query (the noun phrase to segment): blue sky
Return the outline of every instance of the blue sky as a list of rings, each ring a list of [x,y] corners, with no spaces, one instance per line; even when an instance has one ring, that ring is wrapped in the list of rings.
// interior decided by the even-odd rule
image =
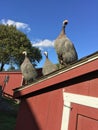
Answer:
[[[12,25],[10,24],[16,25],[17,28],[25,33],[33,44],[33,46],[37,46],[38,47],[43,51],[48,51],[49,55],[49,59],[54,63],[58,63],[58,61],[56,53],[53,45],[54,41],[59,34],[61,30],[63,20],[68,19],[69,22],[66,28],[66,33],[68,37],[74,44],[78,54],[79,59],[83,57],[93,53],[98,50],[98,4],[98,0],[1,0],[0,3],[0,23],[5,24],[7,24]],[[43,58],[39,64],[38,62],[38,67],[42,67],[44,63],[45,59],[44,55]]]

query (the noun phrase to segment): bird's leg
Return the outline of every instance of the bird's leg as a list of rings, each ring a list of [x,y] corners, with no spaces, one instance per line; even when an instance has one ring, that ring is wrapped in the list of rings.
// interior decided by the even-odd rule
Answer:
[[[65,67],[69,66],[65,63],[63,63],[64,67]]]
[[[25,79],[25,85],[29,84],[28,83],[27,79],[26,81]]]
[[[61,59],[59,61],[61,65],[61,68],[66,67],[67,67],[67,65],[65,61],[64,63],[63,56],[64,55],[60,55],[59,59]]]
[[[59,64],[59,69],[63,69],[61,68],[65,67],[65,65],[63,61],[63,60],[60,59],[59,61],[60,65]]]
[[[63,68],[62,64],[59,64],[59,69],[62,69]]]

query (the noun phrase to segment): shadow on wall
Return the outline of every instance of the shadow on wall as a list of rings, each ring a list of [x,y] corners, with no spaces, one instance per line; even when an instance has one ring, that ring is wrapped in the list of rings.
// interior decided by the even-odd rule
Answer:
[[[22,100],[22,103],[21,101],[20,106],[18,116],[17,118],[15,130],[41,130],[40,127],[39,125],[38,127],[38,123],[36,119],[33,111],[31,110],[29,105],[27,101],[26,100]]]
[[[36,92],[36,94],[32,93],[32,96],[30,93],[30,97],[22,97],[19,110],[17,119],[16,124],[16,129],[14,130],[60,130],[61,126],[62,115],[63,105],[63,100],[62,89],[60,90],[50,91],[49,88],[47,92],[43,91],[42,93],[40,92]],[[20,94],[21,96],[21,92],[19,92]]]

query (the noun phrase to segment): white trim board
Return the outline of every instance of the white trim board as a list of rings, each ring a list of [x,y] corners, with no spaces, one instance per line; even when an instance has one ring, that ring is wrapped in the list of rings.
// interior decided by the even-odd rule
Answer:
[[[69,119],[70,115],[71,103],[74,103],[86,106],[96,108],[98,108],[98,98],[96,97],[86,96],[77,94],[67,93],[68,92],[63,92],[63,97],[64,103],[63,110],[62,119],[61,130],[68,130]]]

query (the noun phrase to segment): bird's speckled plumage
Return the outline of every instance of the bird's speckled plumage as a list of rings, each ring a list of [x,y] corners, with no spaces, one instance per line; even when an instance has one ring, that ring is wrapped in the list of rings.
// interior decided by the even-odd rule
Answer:
[[[66,66],[71,63],[77,60],[78,58],[78,56],[75,48],[74,45],[69,39],[66,35],[65,32],[65,25],[69,24],[68,23],[68,20],[65,20],[63,23],[62,29],[61,32],[55,41],[54,46],[57,53],[59,62],[61,65],[65,65]]]
[[[36,79],[37,75],[36,69],[35,69],[27,56],[26,50],[25,52],[24,50],[23,54],[25,54],[25,58],[22,64],[21,65],[21,71],[24,78],[26,82],[28,82],[32,81]]]
[[[46,57],[45,63],[44,64],[42,70],[43,75],[46,75],[51,73],[57,70],[58,70],[58,69],[57,65],[53,64],[49,59],[48,57],[48,53],[46,52],[44,52],[44,53]]]

